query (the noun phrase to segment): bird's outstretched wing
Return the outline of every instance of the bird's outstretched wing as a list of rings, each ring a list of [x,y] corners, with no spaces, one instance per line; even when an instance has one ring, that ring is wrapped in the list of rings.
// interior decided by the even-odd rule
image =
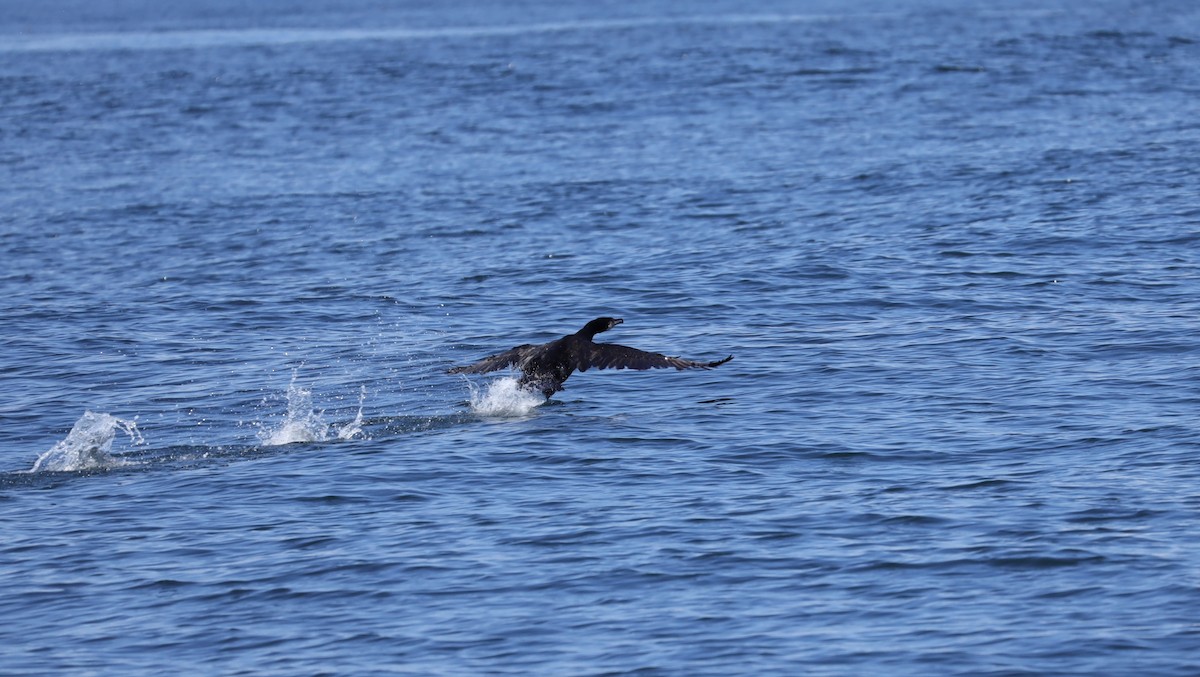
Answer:
[[[490,372],[512,367],[520,367],[543,346],[532,344],[524,344],[498,354],[487,357],[471,365],[457,366],[449,369],[447,373],[469,373],[474,374]]]
[[[711,362],[699,362],[641,350],[617,344],[596,343],[589,346],[580,356],[580,362],[575,366],[582,372],[590,368],[603,369],[628,369],[643,370],[659,368],[674,368],[678,370],[695,368],[706,369],[712,368],[730,361],[733,356]]]

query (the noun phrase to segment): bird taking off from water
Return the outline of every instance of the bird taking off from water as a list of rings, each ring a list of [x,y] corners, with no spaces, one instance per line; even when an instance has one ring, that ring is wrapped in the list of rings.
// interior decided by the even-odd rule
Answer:
[[[577,332],[544,344],[524,344],[498,354],[487,357],[473,364],[450,368],[449,373],[478,374],[514,367],[524,372],[518,384],[524,389],[542,392],[547,398],[564,389],[563,384],[574,371],[586,371],[591,368],[602,369],[629,369],[642,370],[673,367],[678,370],[698,368],[709,370],[733,359],[732,355],[714,362],[698,362],[636,349],[622,345],[593,342],[594,336],[624,322],[620,318],[601,317],[589,322]]]

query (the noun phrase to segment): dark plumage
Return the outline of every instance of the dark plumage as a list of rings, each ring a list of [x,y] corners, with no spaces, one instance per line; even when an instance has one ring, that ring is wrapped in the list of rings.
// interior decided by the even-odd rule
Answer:
[[[451,368],[448,373],[483,373],[514,367],[523,371],[519,384],[526,389],[541,391],[547,398],[564,388],[563,383],[575,370],[586,371],[591,368],[602,369],[632,369],[641,370],[672,367],[678,370],[693,368],[709,369],[730,361],[734,356],[711,362],[698,362],[640,350],[620,345],[593,342],[594,335],[609,330],[624,321],[618,318],[601,317],[589,322],[577,332],[541,345],[525,344],[483,359],[473,364]]]

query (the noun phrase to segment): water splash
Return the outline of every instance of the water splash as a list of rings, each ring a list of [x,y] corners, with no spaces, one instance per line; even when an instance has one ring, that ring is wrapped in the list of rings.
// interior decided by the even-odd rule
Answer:
[[[312,391],[297,384],[297,375],[293,374],[292,380],[287,391],[287,412],[281,424],[273,430],[261,429],[258,436],[263,446],[275,446],[303,442],[319,442],[331,439],[349,440],[362,433],[362,407],[366,393],[365,385],[360,392],[359,407],[356,417],[349,423],[332,429],[323,419],[324,411],[314,409]]]
[[[322,418],[322,413],[313,409],[311,390],[297,385],[294,373],[287,391],[287,412],[281,424],[273,430],[261,429],[257,435],[264,446],[275,446],[300,442],[324,441],[327,437],[328,429]]]
[[[365,385],[360,387],[359,404],[355,418],[350,422],[338,428],[336,432],[336,437],[341,440],[348,440],[362,434],[363,412],[363,404],[365,400],[367,390]]]
[[[470,394],[469,405],[474,414],[489,417],[516,417],[528,415],[532,410],[546,401],[542,395],[521,388],[516,377],[505,377],[491,381],[482,389],[469,382]]]
[[[68,472],[107,469],[126,465],[126,462],[112,456],[110,452],[117,431],[121,430],[129,436],[134,445],[144,444],[144,439],[138,430],[135,422],[117,418],[108,414],[85,411],[83,415],[76,421],[68,435],[39,457],[29,472]]]

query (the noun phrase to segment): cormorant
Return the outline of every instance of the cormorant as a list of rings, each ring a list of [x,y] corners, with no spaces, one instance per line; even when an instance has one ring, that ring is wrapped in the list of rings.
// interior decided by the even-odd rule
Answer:
[[[679,370],[694,368],[707,369],[719,366],[733,359],[732,355],[714,362],[698,362],[640,350],[620,345],[593,342],[594,335],[608,330],[624,322],[619,318],[601,317],[589,322],[577,332],[541,345],[525,344],[483,359],[473,364],[451,368],[448,373],[485,373],[515,366],[523,372],[519,385],[525,389],[540,391],[548,398],[556,392],[564,389],[563,383],[575,370],[586,371],[591,368],[602,369],[631,369],[642,370],[673,367]]]

